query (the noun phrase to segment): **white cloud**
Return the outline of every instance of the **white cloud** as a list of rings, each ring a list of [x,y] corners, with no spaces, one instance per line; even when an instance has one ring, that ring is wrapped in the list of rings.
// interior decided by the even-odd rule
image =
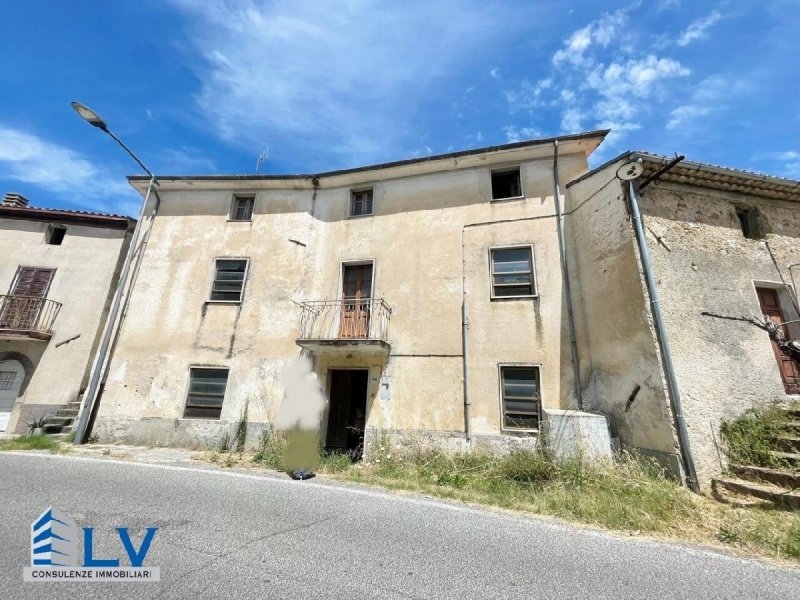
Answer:
[[[495,67],[491,69],[489,73],[492,78],[499,79],[501,76],[499,67]]]
[[[780,173],[782,176],[795,179],[800,178],[800,151],[788,150],[790,151],[782,151],[767,153],[764,157],[769,161],[768,171]]]
[[[671,110],[669,119],[666,124],[666,128],[672,130],[679,130],[690,126],[695,127],[701,120],[705,120],[724,113],[729,107],[729,102],[750,88],[744,81],[718,75],[708,77],[697,84],[688,96],[684,98],[684,102]]]
[[[452,0],[422,4],[411,10],[402,3],[375,3],[362,0],[309,0],[284,3],[250,0],[171,0],[188,20],[192,51],[198,54],[189,58],[201,83],[197,101],[217,134],[234,145],[257,148],[267,139],[282,152],[317,146],[311,153],[321,164],[308,164],[308,168],[340,166],[396,158],[403,149],[415,146],[420,133],[409,126],[422,104],[456,71],[483,56],[486,48],[500,43],[513,33],[530,28],[530,22],[544,23],[542,18],[532,18],[543,9],[516,3],[511,6]]]
[[[713,10],[710,14],[691,23],[683,33],[677,38],[676,43],[680,46],[686,46],[695,41],[707,37],[707,30],[720,20],[723,17],[719,11]]]
[[[579,66],[586,64],[588,60],[585,54],[593,44],[605,48],[620,35],[627,22],[627,11],[619,10],[613,13],[608,13],[584,27],[573,32],[571,36],[564,41],[564,47],[555,52],[552,59],[553,63],[557,66],[568,64]]]
[[[74,151],[25,131],[0,125],[0,176],[12,180],[34,185],[48,192],[60,195],[57,202],[84,206],[95,210],[131,213],[135,210],[137,194],[127,183],[123,177],[117,178],[111,176]],[[31,197],[33,205],[45,205],[48,198],[40,201]]]
[[[539,138],[543,137],[542,131],[533,127],[523,127],[519,128],[513,125],[510,125],[503,128],[506,136],[507,142],[511,143],[526,140]]]
[[[562,131],[570,133],[580,132],[583,128],[582,124],[585,117],[577,107],[571,107],[563,111],[561,125]]]

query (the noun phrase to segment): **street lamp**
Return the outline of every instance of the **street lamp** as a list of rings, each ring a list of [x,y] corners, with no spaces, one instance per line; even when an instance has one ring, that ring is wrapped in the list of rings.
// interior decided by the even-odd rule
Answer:
[[[111,308],[106,321],[102,341],[93,362],[88,387],[84,395],[84,399],[73,441],[76,445],[82,444],[98,394],[99,388],[110,360],[109,349],[111,345],[112,335],[116,326],[122,304],[122,299],[140,230],[151,192],[158,194],[154,187],[158,184],[155,176],[130,149],[114,134],[109,130],[105,121],[89,107],[77,102],[71,102],[73,109],[86,121],[93,126],[98,128],[115,140],[150,177],[148,188],[130,241],[121,273],[117,283]]]

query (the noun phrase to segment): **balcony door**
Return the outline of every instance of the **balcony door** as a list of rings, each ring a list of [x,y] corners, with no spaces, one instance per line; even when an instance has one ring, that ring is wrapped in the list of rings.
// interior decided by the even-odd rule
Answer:
[[[772,346],[779,368],[783,384],[787,394],[800,394],[800,365],[773,340]],[[782,324],[787,321],[779,299],[778,290],[771,288],[756,288],[762,312],[767,317],[775,324],[781,327],[785,340],[791,339],[786,325]]]
[[[5,299],[0,310],[0,329],[10,329],[27,330],[34,329],[50,286],[55,269],[49,268],[25,267],[19,267],[13,281],[8,295]]]
[[[343,338],[368,338],[369,328],[372,288],[373,268],[372,262],[367,264],[344,265],[342,287],[343,293],[339,335]]]

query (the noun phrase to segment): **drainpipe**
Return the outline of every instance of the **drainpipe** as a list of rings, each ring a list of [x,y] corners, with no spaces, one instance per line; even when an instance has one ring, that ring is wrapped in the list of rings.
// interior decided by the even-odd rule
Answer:
[[[699,488],[686,425],[682,409],[681,398],[670,350],[665,326],[662,317],[658,293],[652,270],[649,251],[645,236],[637,197],[633,180],[629,182],[629,203],[647,287],[654,324],[659,344],[661,356],[679,440],[679,449],[688,484],[692,491],[699,493]]]
[[[466,228],[462,226],[461,235],[462,277],[462,306],[461,310],[462,332],[462,353],[463,375],[464,419],[464,424],[465,438],[467,442],[471,442],[471,400],[469,392],[468,363],[468,345],[467,341],[468,329],[466,287],[466,269],[465,248],[464,233]]]
[[[574,390],[578,405],[578,409],[582,411],[584,407],[580,376],[580,364],[575,329],[571,289],[566,250],[564,227],[564,217],[558,175],[558,142],[556,139],[553,143],[554,150],[553,167],[553,189],[556,211],[559,247],[562,277],[567,306],[568,326],[574,376]]]
[[[788,269],[792,283],[792,286],[796,303],[800,300],[800,294],[797,289],[794,274],[792,270],[794,268],[800,266],[800,263],[794,263],[796,264],[788,265]]]

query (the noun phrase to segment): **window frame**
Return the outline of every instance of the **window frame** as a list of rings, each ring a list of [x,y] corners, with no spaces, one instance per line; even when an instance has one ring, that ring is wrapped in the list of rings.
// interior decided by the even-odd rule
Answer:
[[[228,222],[252,222],[255,209],[256,193],[234,193],[231,200],[228,216]],[[252,202],[250,209],[250,216],[246,219],[239,219],[235,218],[237,203],[241,200],[251,200]]]
[[[490,175],[490,202],[499,202],[526,199],[523,182],[521,166],[517,165],[517,166],[491,170]],[[519,181],[520,195],[498,198],[494,198],[494,192],[493,179],[495,175],[501,175],[512,172],[516,172],[518,176]]]
[[[228,395],[231,369],[227,366],[223,366],[202,364],[191,364],[188,368],[184,397],[180,419],[184,420],[201,421],[221,421],[223,408]],[[220,413],[218,417],[214,418],[186,416],[186,411],[188,407],[192,384],[192,374],[193,370],[206,370],[227,371],[227,376],[225,382],[225,389],[222,396],[222,400],[220,404]]]
[[[237,256],[232,257],[227,256],[225,257],[215,257],[212,262],[211,280],[211,284],[206,302],[208,304],[241,304],[243,300],[249,273],[250,258]],[[217,263],[220,261],[245,261],[245,268],[242,281],[242,286],[238,300],[221,300],[213,299],[214,287],[217,280]]]
[[[350,198],[348,208],[348,218],[358,218],[375,216],[375,187],[365,187],[363,188],[355,188],[350,190]],[[360,193],[371,192],[371,196],[370,200],[371,206],[371,210],[369,213],[353,214],[353,209],[355,201],[355,195]]]
[[[497,364],[498,370],[498,389],[500,417],[500,428],[501,432],[516,433],[540,433],[541,429],[542,413],[542,363],[514,362],[503,362]],[[537,383],[538,398],[537,405],[537,428],[508,427],[505,423],[504,390],[503,368],[523,368],[536,369],[538,378]]]
[[[536,273],[534,243],[523,243],[510,245],[494,246],[489,248],[489,270],[490,298],[492,301],[515,300],[538,298],[538,283]],[[495,294],[494,267],[494,262],[493,257],[495,251],[520,249],[518,248],[527,248],[530,253],[530,269],[532,294],[507,296]]]
[[[47,230],[45,234],[45,241],[47,245],[61,246],[65,238],[68,229],[66,226],[58,224],[51,223],[47,225]],[[52,239],[56,231],[63,231],[60,241],[57,243],[53,243]]]

